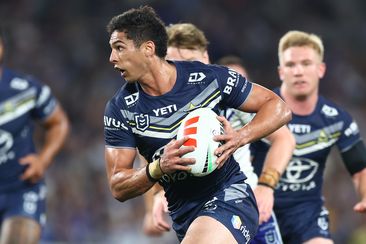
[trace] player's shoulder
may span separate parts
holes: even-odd
[[[116,92],[107,103],[107,107],[116,108],[118,109],[131,107],[135,105],[139,97],[139,92],[136,83],[126,83],[116,91]]]
[[[193,72],[201,72],[204,74],[226,73],[228,72],[228,68],[226,67],[214,64],[205,64],[201,62],[197,61],[174,61],[175,64],[177,68],[183,72],[191,74]]]
[[[342,118],[345,116],[350,116],[350,114],[341,106],[335,102],[321,95],[319,96],[318,105],[318,112],[323,116],[329,118]]]
[[[33,76],[28,74],[21,73],[17,71],[11,70],[13,69],[4,68],[3,70],[2,83],[8,85],[10,89],[20,90],[24,90],[34,86],[39,87],[45,85]]]

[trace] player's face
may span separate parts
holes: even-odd
[[[173,47],[168,47],[167,52],[166,59],[170,60],[183,61],[199,61],[203,63],[208,64],[209,60],[207,51],[188,49]]]
[[[285,50],[280,58],[280,65],[278,69],[280,78],[282,80],[283,84],[282,84],[288,93],[288,94],[298,98],[307,97],[313,94],[318,92],[319,80],[324,76],[325,70],[325,64],[321,60],[320,56],[313,48],[306,46],[300,47],[291,47]]]
[[[111,36],[109,41],[111,48],[110,61],[114,66],[115,69],[121,72],[121,76],[128,82],[134,82],[140,79],[145,72],[146,64],[145,66],[146,58],[143,49],[144,43],[139,48],[134,45],[133,41],[127,38],[125,33],[123,32],[114,31]]]

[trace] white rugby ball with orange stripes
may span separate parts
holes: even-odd
[[[213,135],[223,134],[223,128],[219,120],[215,117],[218,115],[209,108],[198,108],[189,113],[183,120],[181,123],[177,133],[177,139],[180,139],[187,135],[189,138],[184,144],[184,146],[191,146],[195,147],[195,150],[182,156],[184,158],[196,158],[196,163],[191,166],[191,173],[195,176],[199,176],[199,177],[207,175],[214,171],[217,167],[216,161],[217,157],[213,154],[217,147],[219,147],[220,143],[213,140]]]

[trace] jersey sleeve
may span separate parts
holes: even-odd
[[[107,147],[126,148],[136,148],[136,144],[134,136],[131,128],[128,124],[127,120],[122,114],[117,106],[112,102],[114,101],[109,101],[106,106],[104,116],[104,130],[105,144]]]
[[[340,151],[343,152],[347,151],[351,148],[358,142],[362,139],[361,138],[358,125],[357,124],[352,118],[349,114],[343,111],[342,115],[341,113],[343,124],[343,129],[338,141],[337,140],[337,145]]]
[[[55,109],[57,104],[57,100],[53,95],[49,86],[42,83],[36,80],[32,79],[28,79],[29,84],[31,85],[33,89],[36,89],[36,92],[35,105],[31,112],[31,116],[35,119],[45,120],[48,116],[50,116]]]
[[[249,95],[252,89],[252,83],[238,73],[232,69],[224,67],[220,67],[218,70],[218,81],[221,92],[223,98],[222,102],[228,107],[233,108],[239,108],[245,101]]]

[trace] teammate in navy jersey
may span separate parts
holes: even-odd
[[[121,202],[143,194],[157,182],[164,187],[172,220],[178,239],[184,243],[208,243],[214,241],[218,243],[248,243],[255,233],[258,225],[258,212],[253,194],[232,155],[237,148],[267,135],[287,123],[291,116],[286,104],[274,93],[256,84],[249,82],[237,73],[224,67],[203,64],[199,62],[170,62],[165,60],[167,45],[167,35],[164,24],[151,7],[146,6],[136,9],[132,9],[112,18],[108,25],[111,50],[110,61],[121,74],[126,83],[107,104],[104,117],[106,146],[105,153],[107,174],[111,191],[114,197]],[[194,150],[194,147],[181,147],[188,137],[178,140],[174,140],[180,122],[188,113],[198,107],[209,107],[217,113],[223,108],[230,107],[258,113],[249,124],[239,130],[233,130],[227,120],[221,116],[217,118],[223,123],[225,134],[216,136],[214,140],[226,142],[216,150],[218,169],[206,177],[195,177],[189,173],[191,164],[195,162],[193,158],[180,158],[185,154]],[[149,163],[146,167],[134,169],[133,164],[136,154],[136,147]]]
[[[0,224],[1,228],[0,237],[0,243],[38,243],[40,239],[42,226],[45,221],[45,202],[46,190],[44,180],[44,174],[56,154],[64,143],[68,130],[68,120],[60,105],[52,95],[49,87],[38,82],[31,77],[20,75],[7,68],[2,64],[4,51],[4,38],[0,34]],[[33,141],[33,129],[35,121],[40,122],[45,131],[45,142],[42,148],[37,153]]]
[[[281,38],[278,51],[279,59],[279,76],[283,84],[276,91],[286,102],[293,111],[292,119],[288,125],[295,137],[297,144],[290,162],[279,183],[275,193],[275,212],[279,222],[282,235],[285,243],[333,243],[329,231],[329,223],[328,212],[324,205],[322,193],[323,176],[326,160],[332,146],[337,145],[347,169],[352,176],[357,191],[361,200],[354,207],[355,212],[366,213],[366,153],[365,146],[360,136],[357,124],[347,112],[337,105],[319,94],[319,80],[324,76],[326,67],[323,62],[324,48],[321,40],[317,35],[298,31],[290,31]],[[266,145],[262,142],[251,144],[255,160],[254,165],[259,166],[262,160],[262,152],[266,150]]]
[[[235,160],[239,163],[240,168],[247,177],[246,181],[254,190],[260,214],[259,222],[260,224],[258,231],[251,243],[265,243],[278,244],[282,243],[279,229],[274,216],[271,216],[274,201],[273,192],[276,182],[271,181],[267,182],[261,178],[265,182],[262,182],[257,187],[258,177],[254,172],[250,160],[249,143],[235,151],[234,156]],[[180,23],[167,26],[168,40],[168,46],[166,59],[171,60],[194,60],[209,64],[209,56],[207,50],[208,42],[203,32],[194,25],[189,23]],[[295,144],[294,138],[289,130],[285,126],[272,134],[266,138],[271,142],[271,149],[268,155],[265,170],[260,175],[265,175],[273,171],[278,177],[284,170],[292,154]],[[155,192],[154,197],[152,195],[152,190],[155,191],[158,189],[152,189],[145,195],[146,211],[144,221],[144,232],[150,235],[156,235],[170,230],[170,226],[166,219],[167,205],[163,192]],[[252,114],[246,113],[232,109],[226,109],[224,112],[225,116],[235,129],[239,129],[251,120]],[[236,57],[228,56],[219,60],[220,64],[224,65],[236,71],[245,77],[248,77],[241,60]],[[267,185],[273,182],[274,186]]]

